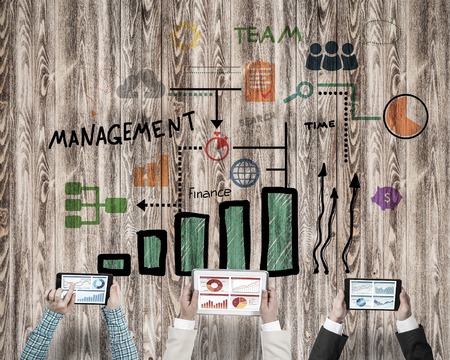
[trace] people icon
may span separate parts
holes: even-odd
[[[338,50],[338,45],[337,43],[333,41],[329,41],[325,46],[325,51],[326,49],[327,55],[326,53],[323,60],[322,67],[323,69],[329,71],[336,71],[341,69],[342,68],[342,64],[340,56],[337,54]]]
[[[306,65],[307,69],[314,70],[320,70],[323,56],[321,53],[322,49],[321,45],[317,43],[313,43],[310,47],[310,53],[308,56]]]
[[[352,54],[354,50],[353,45],[349,43],[347,43],[342,46],[342,52],[346,55],[341,55],[343,66],[343,70],[353,70],[357,68],[358,67],[358,63],[355,54],[352,55]]]
[[[306,65],[306,69],[317,71],[322,69],[328,71],[349,70],[355,70],[358,66],[358,62],[354,53],[354,48],[352,44],[346,42],[342,47],[342,54],[338,54],[339,47],[336,41],[328,41],[325,46],[325,54],[322,54],[322,46],[318,43],[311,44],[310,49],[310,53],[307,58]]]

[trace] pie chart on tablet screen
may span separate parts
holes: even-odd
[[[406,94],[401,94],[391,99],[386,106],[384,112],[384,122],[386,127],[391,134],[399,138],[406,139],[411,139],[421,134],[427,125],[428,119],[428,111],[423,101],[414,95]]]
[[[232,303],[235,308],[240,309],[245,308],[247,305],[247,300],[245,298],[241,297],[238,297],[233,299]]]
[[[220,280],[216,279],[210,279],[206,284],[206,286],[208,290],[213,292],[217,292],[221,290],[223,286],[223,284]]]

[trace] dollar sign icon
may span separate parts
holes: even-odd
[[[389,203],[391,201],[390,197],[390,193],[386,193],[384,194],[385,200],[383,200],[387,203]]]

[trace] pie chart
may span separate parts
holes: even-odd
[[[408,94],[401,94],[391,99],[386,106],[384,112],[384,122],[388,131],[397,138],[408,139],[414,138],[422,133],[427,125],[428,119],[428,111],[423,101],[414,95]]]
[[[93,282],[93,287],[96,289],[102,289],[104,287],[105,283],[106,282],[102,279],[95,279]]]
[[[206,284],[207,289],[212,292],[217,292],[221,290],[223,286],[223,284],[220,280],[216,279],[210,279]]]
[[[245,298],[241,297],[238,297],[233,299],[232,303],[235,308],[240,309],[245,308],[247,305],[247,300]]]

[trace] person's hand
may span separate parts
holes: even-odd
[[[194,320],[197,313],[199,292],[200,291],[196,290],[191,294],[192,284],[190,283],[184,287],[181,294],[180,298],[180,302],[181,310],[180,318],[186,320]]]
[[[399,308],[395,313],[396,319],[402,321],[407,319],[412,315],[411,308],[410,300],[409,296],[403,288],[400,294],[400,304]]]
[[[333,306],[332,310],[329,315],[329,319],[337,323],[341,323],[345,320],[344,319],[347,314],[347,309],[346,307],[344,291],[340,289],[339,289],[338,293],[335,298],[333,302]]]
[[[263,323],[269,323],[277,320],[278,314],[278,304],[277,295],[274,288],[270,287],[268,291],[264,290],[262,292],[262,296],[260,308],[260,315]]]
[[[116,280],[113,280],[113,283],[110,288],[109,297],[106,304],[105,308],[112,310],[115,309],[121,305],[121,291],[119,285]]]
[[[51,310],[60,314],[64,315],[73,308],[76,298],[76,294],[74,293],[75,285],[76,284],[72,283],[69,288],[69,289],[64,298],[60,298],[63,291],[62,287],[56,290],[57,289],[51,289],[47,290],[45,296],[46,302],[46,306]]]

